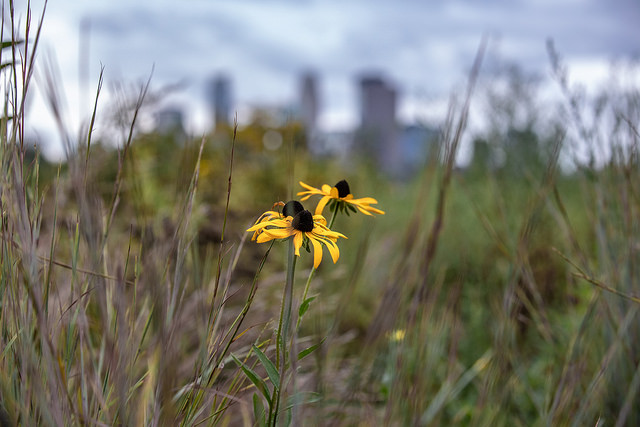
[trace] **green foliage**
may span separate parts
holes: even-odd
[[[231,355],[236,364],[240,367],[249,380],[254,384],[257,389],[264,397],[268,403],[270,407],[273,402],[271,394],[267,385],[263,379],[253,370],[247,366],[239,360],[233,355]],[[272,383],[276,390],[279,383],[279,382]],[[276,374],[277,376],[277,369]]]

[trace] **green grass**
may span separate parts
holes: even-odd
[[[29,85],[37,37],[32,29],[21,43],[3,45],[6,103],[0,129],[0,235],[0,425],[261,425],[270,423],[316,425],[639,425],[640,347],[639,335],[640,181],[638,162],[638,93],[627,93],[625,110],[612,102],[605,107],[621,118],[609,141],[626,140],[628,151],[599,168],[585,166],[568,175],[557,168],[557,152],[543,161],[519,161],[520,167],[454,169],[452,161],[460,135],[454,131],[464,122],[465,100],[453,109],[438,146],[451,154],[430,162],[410,181],[391,181],[362,158],[351,158],[347,165],[307,154],[298,124],[283,126],[284,146],[274,153],[261,150],[261,126],[227,130],[180,144],[170,135],[132,134],[147,88],[135,94],[120,149],[108,149],[86,132],[63,165],[49,164],[22,142],[26,120],[20,107]],[[375,196],[385,216],[338,216],[333,228],[349,237],[339,241],[340,258],[334,266],[327,254],[310,284],[310,301],[299,328],[284,347],[277,339],[287,266],[287,243],[256,244],[245,231],[261,213],[299,191],[298,180],[317,187],[347,179],[356,197]],[[291,322],[296,321],[313,258],[303,250],[296,265]],[[576,109],[565,127],[583,127]],[[548,146],[566,141],[550,138]],[[313,210],[315,199],[304,204]]]

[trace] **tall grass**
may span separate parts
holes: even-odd
[[[36,52],[42,20],[32,29],[30,12],[21,27],[10,2],[1,53],[4,105],[0,128],[0,231],[0,425],[417,425],[638,425],[640,376],[639,303],[640,199],[638,159],[640,98],[635,91],[611,92],[592,105],[570,86],[558,54],[550,48],[552,66],[565,101],[562,119],[545,138],[545,162],[526,158],[519,168],[474,166],[462,172],[454,163],[480,70],[481,49],[461,103],[453,103],[434,154],[412,182],[395,182],[355,159],[348,167],[326,159],[309,159],[294,126],[282,128],[288,148],[272,154],[259,149],[259,126],[229,129],[179,144],[171,135],[139,134],[137,125],[153,83],[149,81],[121,99],[122,139],[114,150],[98,142],[93,130],[102,113],[98,108],[103,76],[97,76],[95,108],[77,140],[67,126],[54,66],[36,74]],[[337,217],[334,228],[350,238],[340,242],[340,259],[335,266],[325,260],[316,272],[305,254],[297,261],[297,278],[286,278],[287,244],[255,245],[245,231],[261,212],[296,192],[292,182],[333,183],[347,176],[354,193],[375,196],[387,214],[376,218]],[[49,165],[25,140],[25,102],[38,75],[68,151],[62,165]],[[571,138],[592,149],[595,160],[601,147],[613,147],[606,164],[582,163],[570,174],[560,168]],[[279,340],[278,314],[286,296],[293,309],[287,322],[290,341]]]
[[[110,191],[100,187],[95,175],[103,159],[95,158],[92,136],[97,110],[93,111],[89,128],[79,141],[73,141],[66,126],[55,74],[48,68],[43,79],[49,103],[67,148],[66,166],[59,170],[50,190],[43,189],[39,180],[40,154],[24,144],[25,115],[23,106],[35,66],[33,61],[41,23],[37,28],[34,44],[30,45],[30,14],[21,40],[11,12],[13,34],[2,50],[10,50],[10,65],[4,70],[6,99],[2,125],[2,279],[0,288],[2,336],[1,400],[3,425],[76,425],[80,424],[123,425],[186,425],[221,420],[229,406],[240,406],[235,395],[242,386],[237,369],[227,367],[230,345],[248,330],[242,325],[255,295],[256,279],[245,299],[244,308],[224,311],[235,290],[230,281],[244,242],[232,247],[221,233],[217,265],[201,265],[202,256],[194,246],[198,228],[194,223],[201,155],[206,140],[184,149],[198,154],[185,188],[176,188],[170,213],[160,224],[130,204],[123,205],[141,184],[135,170],[132,146],[139,112],[143,107],[149,84],[143,85],[126,112],[131,121],[118,151]],[[227,194],[231,192],[231,171],[230,167]],[[101,95],[102,75],[95,96]],[[254,266],[258,273],[263,264]]]

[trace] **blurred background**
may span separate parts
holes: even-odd
[[[240,124],[249,123],[256,110],[266,111],[280,121],[301,119],[313,135],[313,150],[339,152],[352,142],[354,131],[374,117],[383,117],[397,134],[389,136],[402,146],[388,161],[397,164],[402,156],[416,157],[412,142],[443,122],[450,92],[463,85],[482,36],[487,36],[490,42],[483,72],[492,79],[506,81],[504,67],[519,66],[524,79],[536,78],[546,102],[559,92],[550,77],[550,64],[546,43],[550,38],[563,58],[572,83],[582,85],[592,94],[610,82],[612,64],[639,54],[640,46],[637,24],[640,20],[640,5],[632,0],[617,0],[605,3],[593,0],[490,2],[454,1],[349,1],[215,1],[190,0],[180,3],[169,1],[141,1],[77,2],[62,0],[48,2],[39,56],[49,62],[64,96],[63,112],[71,130],[86,124],[92,110],[100,69],[104,67],[104,86],[99,106],[102,111],[114,103],[119,87],[140,84],[151,77],[151,86],[160,95],[144,111],[140,126],[145,130],[178,124],[190,135],[199,136],[213,129],[217,122],[231,122],[236,113]],[[37,119],[27,131],[37,135],[48,158],[60,158],[64,152],[58,129],[43,98],[34,91],[28,113]],[[471,133],[488,127],[486,114],[472,114]],[[113,132],[100,114],[96,134],[107,140]],[[467,136],[459,155],[461,163],[469,163],[472,150]],[[43,93],[45,77],[41,74],[36,83]],[[38,1],[31,3],[34,11],[42,10]]]

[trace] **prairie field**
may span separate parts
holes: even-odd
[[[56,117],[67,142],[64,162],[49,162],[24,134],[29,125],[24,104],[33,83],[38,35],[36,25],[25,35],[3,33],[1,78],[4,106],[0,121],[0,426],[70,425],[409,426],[445,425],[504,426],[571,425],[640,426],[640,91],[612,87],[594,99],[582,96],[564,78],[561,56],[550,47],[550,63],[558,82],[557,115],[536,115],[542,106],[528,104],[516,75],[510,91],[481,111],[495,126],[475,139],[475,155],[469,164],[456,163],[472,103],[492,90],[482,71],[482,47],[463,90],[452,95],[448,116],[438,128],[423,163],[402,178],[383,172],[367,152],[352,150],[341,156],[318,156],[309,151],[303,127],[293,120],[275,128],[257,117],[249,125],[221,127],[205,135],[191,136],[169,131],[139,132],[138,115],[145,111],[149,85],[123,95],[119,108],[121,140],[114,147],[92,133],[100,110],[88,111],[91,121],[81,129],[68,129],[63,116]],[[265,149],[262,136],[272,130],[283,137],[280,149]],[[54,108],[57,100],[52,81],[48,95]],[[94,96],[100,97],[101,76]],[[289,203],[301,201],[304,211]],[[513,116],[523,110],[525,121]]]

